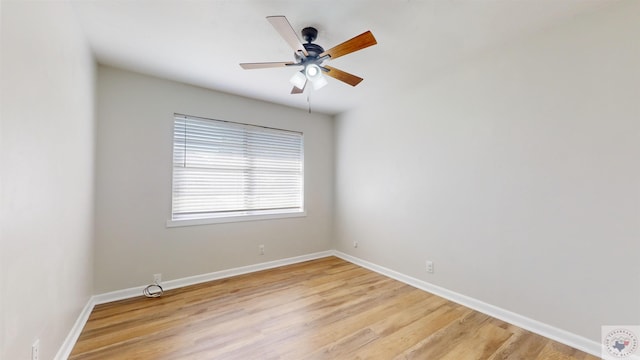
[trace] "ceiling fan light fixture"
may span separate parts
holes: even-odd
[[[290,83],[296,87],[300,89],[304,89],[307,78],[303,72],[301,71],[297,71],[290,80]]]
[[[305,67],[305,74],[308,79],[313,81],[315,78],[321,76],[321,71],[319,66],[315,64],[310,64]]]
[[[313,86],[314,91],[315,90],[318,90],[327,85],[328,83],[326,77],[321,74],[319,74],[311,81]]]

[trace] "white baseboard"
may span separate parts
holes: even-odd
[[[597,357],[601,356],[601,344],[591,340],[552,326],[492,305],[438,286],[419,279],[414,278],[387,268],[377,265],[356,257],[338,251],[334,251],[334,255],[342,259],[389,277],[425,291],[444,298],[477,311],[517,326],[537,334],[585,352],[593,355]]]
[[[95,305],[94,298],[96,296],[92,296],[84,307],[81,312],[68,335],[60,348],[54,358],[54,360],[66,360],[70,356],[71,352],[81,333]]]
[[[235,268],[204,274],[173,280],[161,282],[164,290],[169,290],[214,280],[222,279],[245,274],[298,263],[330,256],[332,256],[334,252],[330,250],[305,255],[256,264]],[[130,298],[143,295],[142,291],[147,284],[142,286],[105,293],[94,296],[95,300],[95,304],[101,304]]]
[[[164,289],[168,290],[196,284],[279,267],[331,256],[335,256],[347,261],[428,292],[530,331],[545,337],[599,357],[601,353],[601,345],[597,342],[549,325],[506,310],[481,301],[406,275],[336,250],[330,250],[305,255],[230,269],[168,281],[162,283]],[[71,352],[95,305],[140,296],[145,285],[143,286],[116,291],[92,296],[84,308],[54,359],[59,360],[66,360]]]

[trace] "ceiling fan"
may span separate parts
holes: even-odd
[[[295,62],[278,62],[244,63],[239,64],[244,69],[255,69],[294,66],[303,66],[302,70],[296,72],[290,81],[294,86],[290,94],[298,94],[303,92],[308,82],[312,84],[315,91],[328,84],[322,73],[353,86],[359,84],[363,79],[357,76],[323,64],[327,60],[334,59],[365,48],[378,43],[371,32],[367,31],[336,46],[326,51],[320,46],[313,43],[318,33],[317,29],[310,27],[303,28],[301,33],[306,43],[302,44],[285,16],[268,16],[267,19],[294,51]]]

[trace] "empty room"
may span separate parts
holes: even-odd
[[[307,0],[157,0],[0,0],[0,360],[175,359],[385,359],[469,360],[498,359],[640,359],[640,0]]]

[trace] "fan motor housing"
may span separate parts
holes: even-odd
[[[324,49],[320,46],[316,44],[310,43],[305,43],[307,44],[303,44],[303,45],[309,54],[310,57],[318,57],[320,54],[324,52]]]
[[[314,63],[318,62],[319,56],[325,50],[320,46],[316,44],[311,43],[303,44],[308,54],[305,58],[299,53],[293,53],[297,63],[303,64],[310,63]]]

